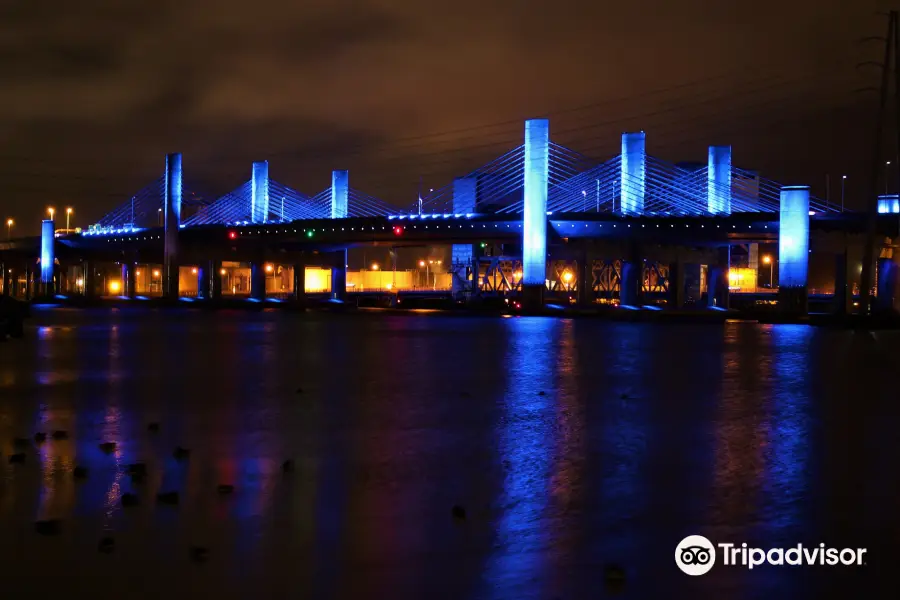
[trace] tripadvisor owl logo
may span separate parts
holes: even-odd
[[[680,570],[686,574],[693,576],[705,575],[714,565],[716,556],[715,548],[711,541],[701,535],[690,535],[682,540],[675,549],[675,561]]]
[[[691,535],[680,541],[675,550],[675,561],[680,570],[688,575],[697,576],[707,574],[716,563],[718,547],[721,566],[740,566],[751,570],[762,565],[781,566],[787,565],[792,566],[865,566],[866,548],[833,548],[821,543],[816,546],[805,546],[801,544],[787,548],[775,548],[765,549],[748,546],[748,544],[723,543],[713,544],[709,539],[699,535]]]

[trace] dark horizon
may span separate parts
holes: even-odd
[[[703,161],[709,144],[732,144],[735,164],[786,184],[808,184],[816,196],[826,198],[825,177],[831,175],[831,202],[839,202],[841,175],[847,174],[846,205],[859,210],[869,186],[875,95],[855,92],[878,84],[877,69],[857,69],[857,63],[879,59],[879,43],[857,44],[861,37],[882,35],[887,22],[876,14],[882,3],[757,3],[750,14],[734,8],[708,9],[698,0],[636,8],[563,0],[548,15],[525,3],[377,7],[373,2],[300,7],[281,2],[217,3],[214,11],[167,1],[144,7],[66,7],[37,2],[14,8],[6,20],[14,27],[0,44],[0,74],[4,82],[0,128],[5,147],[0,165],[0,217],[16,219],[16,235],[35,233],[46,206],[75,207],[74,225],[87,226],[162,174],[166,152],[184,152],[186,188],[216,198],[247,180],[253,160],[270,160],[271,178],[309,195],[328,187],[331,169],[349,168],[352,186],[400,207],[413,203],[421,177],[423,188],[440,187],[521,143],[524,118],[549,116],[553,140],[600,161],[617,153],[622,130],[646,130],[648,153],[670,162]],[[891,133],[886,157],[896,154]]]

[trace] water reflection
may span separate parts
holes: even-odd
[[[487,565],[486,577],[497,598],[540,596],[546,577],[547,564],[541,554],[549,544],[551,533],[545,521],[551,499],[553,455],[557,445],[554,400],[557,393],[554,383],[556,364],[556,348],[560,325],[560,321],[538,318],[523,318],[504,321],[508,326],[508,351],[503,361],[509,376],[507,391],[503,399],[503,414],[496,434],[498,450],[506,470],[502,493],[498,501],[497,538],[494,552]]]

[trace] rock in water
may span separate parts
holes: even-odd
[[[88,473],[88,468],[81,466],[76,466],[73,470],[73,477],[77,479],[83,479],[87,477]]]
[[[63,440],[68,439],[68,432],[63,430],[57,430],[52,433],[52,438],[55,440]]]
[[[123,507],[133,507],[139,505],[139,499],[137,495],[130,493],[124,493],[121,498],[121,502]]]
[[[115,442],[104,442],[99,445],[100,450],[107,454],[111,453],[115,451],[117,446]]]
[[[25,453],[16,453],[9,456],[8,459],[9,463],[14,464],[24,464],[26,459]]]

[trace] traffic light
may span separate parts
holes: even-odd
[[[481,242],[480,247],[483,249],[487,247],[487,243],[485,242]]]
[[[229,238],[233,240],[237,238],[237,233],[234,231],[230,231],[229,234]]]
[[[306,233],[306,236],[309,238],[313,237],[313,232],[312,230],[308,230]]]
[[[402,235],[403,231],[403,228],[399,226],[395,226],[393,230],[395,235]]]

